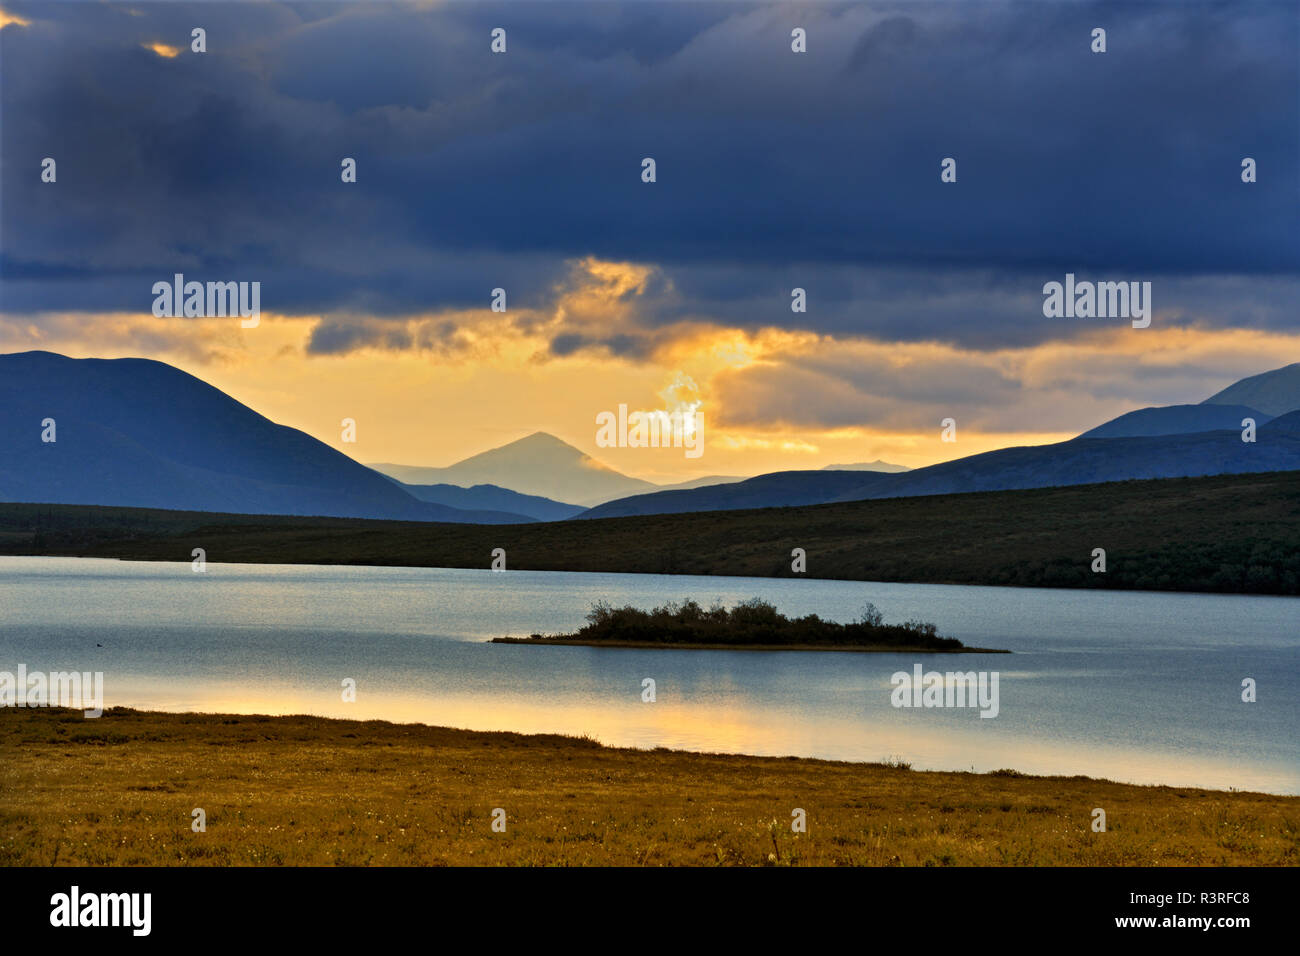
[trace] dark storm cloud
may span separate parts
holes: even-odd
[[[1068,272],[1153,280],[1165,318],[1270,328],[1295,326],[1300,85],[1293,5],[930,4],[772,7],[634,3],[435,6],[195,4],[6,4],[31,24],[2,29],[3,311],[148,309],[150,284],[179,270],[202,279],[260,279],[267,311],[389,316],[486,305],[492,287],[508,287],[512,307],[545,307],[572,260],[584,256],[658,264],[642,319],[649,326],[686,318],[998,346],[1072,335],[1078,327],[1042,320],[1040,286]],[[641,355],[643,338],[571,330],[551,342],[555,355],[588,347]],[[321,328],[313,347],[334,352],[380,333],[346,332],[342,318]],[[789,288],[808,288],[809,313],[789,313]],[[489,54],[489,30],[507,28],[509,53]],[[958,183],[939,183],[939,159],[958,158]],[[808,28],[808,54],[790,53],[791,26]],[[208,54],[188,52],[191,27],[208,30]],[[58,184],[39,183],[40,159],[58,159]],[[1258,160],[1260,182],[1240,183],[1241,157]],[[358,184],[339,182],[342,157],[358,159]],[[1089,32],[1106,27],[1109,53],[1091,54]],[[657,159],[658,183],[640,182],[641,157]],[[158,41],[183,48],[170,60],[141,47]]]
[[[602,350],[616,356],[632,358],[641,358],[647,356],[651,350],[651,343],[646,337],[623,334],[606,337],[589,336],[574,332],[566,332],[554,336],[550,343],[550,354],[559,357],[571,355],[583,350]]]

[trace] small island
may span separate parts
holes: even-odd
[[[780,614],[773,604],[755,597],[728,609],[718,603],[707,609],[695,601],[673,602],[647,611],[630,606],[616,608],[603,601],[594,603],[586,616],[587,623],[573,635],[532,635],[526,638],[497,637],[491,643],[542,645],[573,645],[627,648],[759,650],[829,650],[871,652],[968,653],[1006,653],[1010,651],[965,646],[958,640],[937,635],[935,624],[911,621],[896,625],[886,624],[873,604],[868,603],[854,622],[846,624],[823,620],[815,614],[793,619]]]

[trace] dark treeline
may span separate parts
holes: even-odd
[[[488,568],[494,548],[506,549],[508,569],[820,578],[869,581],[1300,595],[1300,471],[1135,481],[1038,489],[860,501],[800,507],[694,513],[495,526],[279,516],[235,515],[47,504],[0,504],[0,554],[47,554],[190,562],[192,548],[204,547],[209,563],[296,563]],[[792,570],[792,549],[806,550],[806,574]],[[1106,550],[1106,572],[1093,572],[1093,550]]]

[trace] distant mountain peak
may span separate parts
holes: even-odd
[[[1245,405],[1276,417],[1300,409],[1300,361],[1266,372],[1244,378],[1204,400],[1201,405]]]
[[[427,468],[379,463],[371,465],[375,470],[405,483],[415,485],[450,484],[468,488],[480,484],[494,485],[527,495],[543,497],[558,502],[590,506],[615,498],[658,490],[654,483],[625,475],[552,434],[542,431],[535,431],[523,437],[476,454],[444,468]]]
[[[870,462],[825,465],[821,470],[826,471],[868,471],[888,473],[901,473],[911,470],[906,466],[902,466],[878,459]]]
[[[562,447],[581,453],[580,450],[556,436],[544,431],[535,431],[521,438],[500,447],[504,448],[519,445],[544,445]]]

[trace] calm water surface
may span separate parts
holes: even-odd
[[[490,730],[588,734],[608,744],[874,761],[897,756],[919,769],[1017,769],[1029,773],[1081,774],[1127,781],[1300,793],[1300,599],[593,573],[211,564],[199,575],[187,564],[0,557],[0,669],[103,671],[106,706],[377,718]],[[689,597],[730,602],[761,595],[787,613],[849,621],[871,600],[891,623],[917,617],[968,644],[1011,649],[1013,655],[939,655],[637,650],[491,645],[488,637],[576,630],[593,600],[642,606]],[[972,709],[894,709],[889,676],[920,661],[927,669],[999,671],[1000,714],[984,720]],[[1258,681],[1258,702],[1241,702],[1241,681],[1248,676]],[[656,680],[657,702],[641,702],[642,678]],[[356,703],[341,700],[343,678],[357,681]]]

